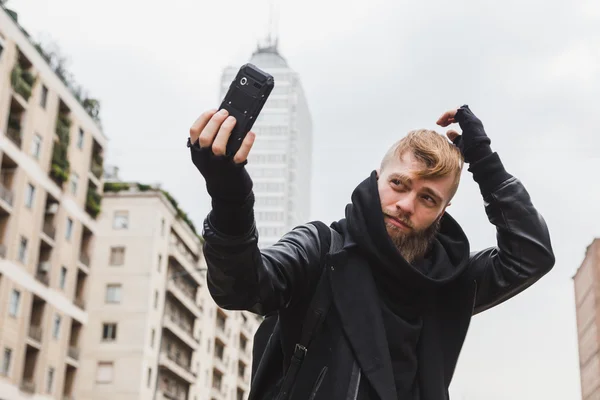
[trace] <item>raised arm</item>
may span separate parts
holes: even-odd
[[[263,315],[288,306],[302,297],[312,281],[318,274],[320,254],[319,231],[312,225],[303,225],[286,234],[279,242],[267,249],[260,251],[257,245],[258,233],[254,223],[252,181],[245,167],[248,155],[254,140],[254,133],[250,132],[234,157],[225,156],[226,142],[235,123],[235,118],[211,110],[203,114],[192,126],[188,143],[193,163],[205,178],[207,190],[211,198],[212,209],[204,222],[203,236],[205,240],[204,253],[208,268],[207,278],[209,290],[216,303],[224,309],[246,310]]]
[[[489,221],[497,228],[497,245],[487,249],[472,253],[468,270],[468,279],[474,279],[477,285],[474,314],[484,311],[509,299],[529,287],[552,269],[555,259],[547,226],[542,216],[535,208],[527,191],[521,182],[506,171],[497,153],[493,153],[490,147],[491,142],[484,130],[483,125],[466,105],[457,110],[445,113],[437,123],[444,126],[457,121],[463,130],[462,136],[451,130],[447,136],[461,149],[466,162],[470,164],[469,169],[480,188]]]

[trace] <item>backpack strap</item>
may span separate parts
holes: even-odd
[[[331,296],[329,288],[329,275],[327,271],[330,267],[327,262],[329,259],[328,255],[335,253],[343,247],[343,239],[340,234],[323,223],[319,221],[314,221],[313,223],[319,231],[320,238],[323,236],[325,240],[321,240],[321,252],[322,272],[315,291],[307,311],[302,328],[300,339],[295,347],[288,370],[282,383],[280,392],[276,400],[283,400],[287,399],[294,384],[302,363],[307,354],[310,343],[314,335],[318,330],[324,319],[331,305]]]

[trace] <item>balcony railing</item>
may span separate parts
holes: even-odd
[[[0,184],[0,198],[5,201],[8,205],[12,206],[13,204],[14,192],[6,187],[4,185]]]
[[[21,131],[14,128],[8,128],[7,131],[7,135],[10,140],[18,147],[20,148],[22,143],[22,138]]]
[[[29,328],[29,337],[34,340],[38,342],[41,342],[42,336],[42,329],[40,326],[32,325]]]
[[[21,383],[20,387],[21,391],[32,394],[35,393],[35,383],[31,380],[26,380],[24,379]]]
[[[49,286],[49,278],[48,274],[44,272],[38,271],[36,274],[36,279],[40,282],[47,286]]]
[[[80,353],[79,348],[78,348],[74,346],[69,346],[68,351],[68,356],[73,359],[75,360],[79,360],[79,355]]]
[[[91,164],[91,168],[90,169],[92,173],[95,177],[99,179],[102,177],[103,171],[103,166],[95,161],[93,160]]]
[[[43,230],[44,234],[45,234],[53,240],[55,239],[56,231],[56,229],[51,222],[47,221],[48,222],[45,222],[43,226]]]
[[[1,258],[5,258],[6,256],[7,249],[6,245],[2,244],[0,244],[0,256]]]
[[[90,266],[90,256],[86,253],[83,251],[81,251],[79,257],[79,261],[83,264],[88,267]]]
[[[78,307],[83,310],[85,309],[85,302],[82,297],[78,296],[74,299],[74,304]]]
[[[191,336],[193,336],[193,330],[192,326],[183,319],[178,317],[175,315],[171,315],[167,314],[167,316],[171,321],[177,325],[184,331]]]

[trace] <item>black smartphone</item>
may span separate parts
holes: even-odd
[[[226,109],[230,115],[236,118],[236,124],[227,143],[226,154],[232,156],[238,151],[245,137],[252,127],[258,117],[274,86],[274,80],[273,76],[263,71],[251,63],[248,63],[241,66],[236,76],[232,82],[219,108],[219,109]]]

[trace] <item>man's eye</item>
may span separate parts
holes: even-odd
[[[428,202],[432,204],[435,204],[435,199],[428,195],[425,195],[421,197],[426,200]]]

